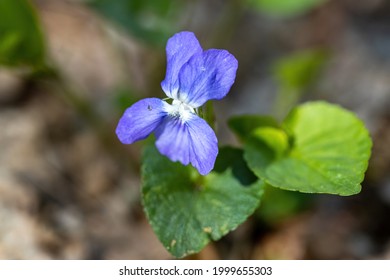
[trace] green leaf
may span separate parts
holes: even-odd
[[[292,89],[301,90],[313,83],[316,79],[327,57],[326,52],[319,50],[305,50],[307,51],[302,51],[283,58],[277,61],[274,67],[274,74],[277,80],[281,86]]]
[[[241,115],[239,116],[234,116],[228,120],[228,125],[238,137],[241,141],[245,141],[246,137],[247,139],[255,129],[261,127],[279,127],[279,125],[275,119],[271,117],[267,116],[253,115]]]
[[[146,0],[140,1],[118,0],[91,0],[88,3],[99,12],[106,17],[125,29],[136,37],[148,43],[163,46],[177,24],[177,20],[179,16],[178,12],[183,2],[176,0]]]
[[[284,190],[267,185],[265,188],[264,193],[261,204],[259,208],[256,212],[259,217],[267,223],[272,225],[277,224],[284,221],[289,218],[295,216],[299,213],[307,209],[311,204],[314,194],[309,194]]]
[[[159,154],[155,147],[147,146],[143,156],[144,162],[142,170],[143,182],[143,203],[146,214],[154,231],[167,250],[173,255],[180,258],[200,251],[210,241],[219,239],[245,221],[258,207],[262,193],[263,183],[257,180],[246,166],[242,156],[242,151],[231,148],[221,148],[216,164],[216,170],[205,176],[200,176],[194,168],[176,163]]]
[[[371,151],[372,142],[369,135],[362,122],[352,113],[338,106],[329,104],[325,102],[312,102],[298,107],[290,113],[284,122],[283,126],[289,137],[284,137],[284,131],[275,129],[266,131],[259,129],[254,131],[250,140],[245,143],[244,156],[253,172],[260,178],[264,179],[270,185],[283,189],[311,193],[325,193],[343,195],[352,195],[360,192],[361,188],[360,184],[364,177]]]
[[[28,65],[37,66],[43,66],[45,53],[45,47],[40,27],[34,10],[27,0],[18,0],[6,1],[0,1],[0,64],[8,66]]]
[[[303,14],[316,7],[322,4],[326,0],[250,0],[250,4],[251,3],[261,11],[270,15],[288,17],[295,16]]]
[[[139,100],[136,93],[133,89],[129,88],[119,88],[114,92],[113,97],[113,104],[117,109],[118,107],[118,112],[123,112],[129,107]]]
[[[299,101],[302,96],[310,90],[310,87],[314,85],[320,75],[326,60],[327,56],[326,52],[319,50],[307,50],[298,52],[278,60],[273,67],[273,75],[278,84],[278,92],[275,104],[275,111],[277,116],[285,117],[286,113],[290,111]]]

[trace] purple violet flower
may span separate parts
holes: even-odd
[[[204,51],[195,36],[192,32],[179,32],[169,39],[166,47],[167,61],[167,67],[165,79],[161,83],[162,88],[168,98],[172,99],[172,103],[156,98],[145,98],[135,103],[125,111],[117,126],[116,133],[120,141],[125,144],[131,144],[136,141],[144,139],[154,132],[156,137],[156,146],[160,153],[166,156],[173,161],[178,161],[185,165],[191,164],[203,175],[208,174],[213,168],[218,152],[218,142],[214,132],[207,122],[197,115],[197,109],[207,101],[213,99],[221,99],[225,97],[234,82],[238,63],[234,56],[225,50],[211,49]]]

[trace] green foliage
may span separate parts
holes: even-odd
[[[142,171],[143,181],[142,191],[144,208],[148,218],[157,236],[170,253],[176,257],[181,257],[198,252],[210,241],[219,239],[245,221],[258,207],[263,190],[263,183],[257,180],[251,171],[247,168],[243,159],[241,150],[230,148],[221,148],[216,164],[215,171],[204,177],[200,176],[191,166],[183,166],[179,163],[174,163],[162,155],[153,147],[149,146],[145,151]]]
[[[312,199],[314,195],[297,192],[288,191],[277,188],[267,185],[265,188],[264,194],[262,200],[261,205],[257,211],[257,215],[264,221],[269,224],[273,225],[283,221],[305,210],[311,205]]]
[[[165,0],[91,0],[88,3],[99,12],[106,17],[119,25],[138,38],[149,43],[163,46],[168,38],[172,35],[175,22],[177,26],[178,11],[183,1],[173,0],[175,1]]]
[[[268,116],[252,115],[242,115],[238,116],[235,116],[229,119],[228,124],[232,130],[238,137],[242,141],[244,141],[256,128],[264,126],[267,127],[273,127],[278,128],[279,126],[278,122],[273,118]]]
[[[119,88],[114,92],[113,101],[113,105],[117,108],[119,112],[123,112],[129,107],[139,100],[136,97],[135,91],[129,88]]]
[[[298,52],[277,61],[274,67],[274,74],[277,80],[281,86],[287,89],[296,90],[301,90],[312,84],[316,79],[327,57],[325,51],[313,50],[308,50],[306,51]]]
[[[15,0],[9,1],[4,0],[0,2],[0,64],[8,66],[17,66],[24,65],[41,66],[44,64],[45,48],[43,38],[37,18],[34,10],[27,0]]]
[[[322,4],[326,0],[250,0],[250,4],[251,3],[261,11],[267,14],[276,16],[287,17],[295,16],[303,14],[318,6]]]
[[[350,195],[358,193],[361,189],[360,185],[367,167],[372,145],[370,137],[362,122],[352,113],[338,106],[329,104],[325,102],[312,102],[298,107],[291,112],[282,124],[283,130],[279,129],[262,127],[255,130],[245,144],[244,156],[253,172],[272,186],[288,190],[312,193],[325,193],[343,195]]]
[[[327,59],[327,54],[321,50],[306,50],[288,56],[281,59],[276,62],[273,68],[273,75],[278,84],[279,89],[275,103],[275,112],[277,116],[283,117],[297,104],[300,99],[310,88],[316,81]]]

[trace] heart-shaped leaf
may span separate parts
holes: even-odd
[[[360,192],[361,188],[360,184],[364,177],[371,151],[372,142],[364,124],[352,113],[338,106],[329,104],[325,102],[312,102],[298,107],[289,114],[283,124],[284,131],[276,128],[259,128],[254,131],[250,139],[245,145],[245,158],[253,172],[272,186],[288,190],[312,193],[325,193],[343,195],[351,195]]]
[[[229,148],[221,149],[216,164],[215,171],[206,176],[200,176],[194,168],[169,161],[166,157],[160,155],[154,147],[150,146],[145,149],[142,172],[143,178],[143,203],[146,214],[154,231],[167,250],[173,255],[180,258],[200,251],[210,241],[219,239],[245,221],[258,207],[263,190],[263,183],[257,180],[253,173],[247,168],[242,156],[243,152],[237,149]]]

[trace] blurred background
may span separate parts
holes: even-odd
[[[226,98],[215,103],[218,137],[221,145],[240,145],[225,124],[230,116],[242,114],[268,114],[282,120],[292,106],[308,100],[325,100],[353,110],[366,124],[374,140],[372,156],[361,193],[351,197],[301,194],[273,189],[267,190],[261,206],[243,225],[220,240],[209,245],[201,252],[188,258],[197,259],[390,259],[390,2],[386,0],[156,0],[0,0],[0,259],[172,259],[155,236],[142,210],[140,191],[140,151],[144,143],[126,146],[117,141],[115,127],[124,109],[139,99],[150,96],[165,97],[159,85],[165,75],[165,43],[177,31],[187,30],[194,31],[204,48],[223,48],[234,54],[240,63],[235,85]]]

